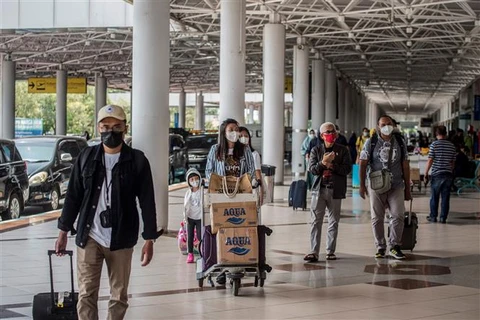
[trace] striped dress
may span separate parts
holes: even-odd
[[[215,173],[222,176],[225,176],[225,162],[217,160],[216,155],[218,144],[212,146],[208,155],[205,173],[208,182],[212,173]],[[255,177],[255,167],[254,158],[251,151],[249,147],[246,147],[244,151],[244,155],[240,160],[240,176],[246,173],[250,174],[250,177]]]
[[[433,158],[432,171],[431,175],[434,176],[444,174],[452,174],[453,170],[453,163],[456,157],[456,151],[455,147],[453,143],[445,139],[435,140],[430,146],[429,151],[429,158]]]

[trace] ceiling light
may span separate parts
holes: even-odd
[[[448,67],[449,70],[452,70],[453,68],[452,64],[451,66],[450,64]]]
[[[354,38],[354,33],[352,32],[348,32],[348,38],[352,38],[350,39]]]
[[[345,21],[345,17],[343,15],[339,15],[337,18],[337,21],[340,22],[344,22]]]
[[[465,43],[470,43],[471,42],[471,38],[470,37],[466,37],[465,39]]]
[[[31,61],[30,60],[27,56],[26,61],[27,62]]]
[[[476,20],[475,21],[475,26],[480,26],[480,20],[478,19]]]
[[[365,54],[361,54],[361,59],[365,60],[366,59],[366,55]]]
[[[356,50],[361,50],[361,47],[358,43],[355,47]]]
[[[261,6],[260,4],[260,11],[267,11],[268,10],[266,6],[267,5],[262,4]]]
[[[406,33],[409,34],[413,33],[413,28],[411,27],[407,27],[406,29]]]
[[[460,55],[461,54],[463,54],[463,49],[458,49],[457,53]]]
[[[217,12],[213,12],[211,16],[213,20],[214,18],[214,20],[217,19],[218,19],[218,13]]]
[[[43,57],[45,58],[49,55],[47,53],[43,53]]]
[[[406,62],[409,66],[411,64],[411,60],[407,60]]]
[[[405,54],[408,56],[412,56],[412,52],[409,51]]]
[[[91,44],[91,43],[88,39],[86,42],[85,40],[85,45],[88,46],[92,45]]]
[[[263,42],[260,42],[259,45],[261,47],[263,47]]]
[[[411,67],[407,67],[406,69],[407,71],[411,71]]]
[[[365,64],[368,68],[371,64],[370,63],[370,62],[367,61]]]
[[[171,44],[173,47],[176,43],[176,40],[171,40]]]
[[[412,46],[412,41],[408,40],[406,43],[407,46],[410,47]]]
[[[203,37],[203,41],[208,41],[209,39],[208,35],[204,35]]]
[[[455,58],[452,59],[453,62],[458,62],[459,59],[455,57]]]
[[[115,39],[116,38],[116,34],[115,33],[111,33],[110,36],[111,39]]]
[[[123,50],[119,50],[118,53],[121,55],[123,55]]]
[[[64,46],[63,51],[66,52],[67,50],[66,46],[65,48]]]
[[[316,49],[312,48],[310,50],[311,53],[316,53]]]
[[[193,59],[191,63],[193,65],[195,65],[195,61]]]

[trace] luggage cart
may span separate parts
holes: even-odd
[[[233,264],[213,264],[204,271],[204,264],[205,254],[202,250],[204,238],[206,235],[210,236],[211,228],[206,223],[205,215],[209,215],[211,202],[208,193],[206,193],[204,199],[203,213],[202,218],[202,239],[199,246],[200,258],[196,260],[196,278],[198,282],[198,287],[203,288],[205,280],[211,287],[215,287],[214,279],[223,273],[231,285],[231,291],[234,296],[238,296],[242,278],[253,277],[255,287],[263,287],[266,279],[266,275],[273,269],[264,261],[260,261],[261,254],[265,260],[264,253],[260,252],[260,247],[265,248],[265,237],[270,235],[273,231],[269,228],[264,226],[257,226],[259,249],[259,263]],[[257,195],[254,189],[253,194],[241,194],[240,198],[248,198],[253,201],[256,201]],[[260,215],[261,208],[257,205],[257,213],[260,224],[261,213]],[[236,200],[233,197],[229,201]],[[216,240],[214,244],[216,248]],[[216,236],[211,236],[215,238]]]

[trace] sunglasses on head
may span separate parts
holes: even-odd
[[[333,130],[328,130],[324,132],[322,133],[324,134],[333,134],[337,131]]]

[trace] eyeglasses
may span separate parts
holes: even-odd
[[[112,131],[117,133],[124,132],[125,130],[125,126],[123,125],[116,125],[112,127],[106,126],[101,126],[100,128],[100,132],[108,132]]]
[[[334,130],[328,130],[322,133],[323,134],[333,134],[337,132]]]

